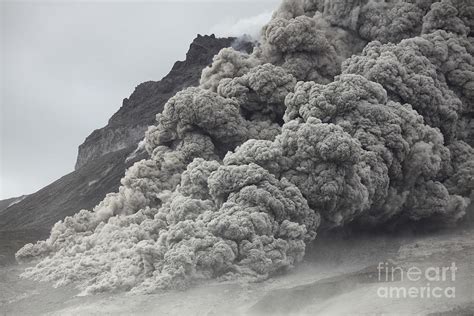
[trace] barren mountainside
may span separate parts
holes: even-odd
[[[142,139],[147,126],[153,122],[157,113],[161,112],[166,101],[177,92],[188,86],[194,86],[198,84],[202,69],[211,63],[213,57],[220,49],[230,46],[236,38],[217,38],[213,35],[209,36],[198,35],[191,44],[184,61],[176,61],[169,74],[159,81],[148,81],[137,86],[129,98],[124,99],[122,106],[110,119],[105,127],[95,130],[80,146],[75,170],[35,193],[27,196],[19,202],[7,207],[11,202],[5,200],[0,211],[0,231],[33,230],[48,231],[55,222],[73,214],[82,209],[90,209],[103,199],[106,194],[117,190],[126,169],[136,160],[145,157],[139,156],[132,160],[125,162],[128,155],[136,149],[138,142]]]
[[[217,38],[213,35],[209,36],[198,35],[191,44],[185,60],[176,62],[169,73],[159,81],[147,81],[137,86],[129,98],[125,98],[121,107],[109,120],[108,124],[104,127],[93,131],[79,147],[78,155],[75,169],[80,168],[90,161],[109,153],[126,148],[132,145],[135,146],[143,137],[146,128],[154,123],[156,114],[161,112],[166,101],[177,92],[186,87],[197,85],[201,74],[201,70],[211,62],[212,58],[221,48],[230,46],[235,38]]]

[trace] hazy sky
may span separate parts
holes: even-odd
[[[0,199],[34,192],[73,170],[77,153],[77,148],[92,131],[105,125],[108,119],[120,106],[123,98],[128,97],[139,83],[149,80],[157,80],[166,75],[176,60],[182,60],[192,40],[197,34],[236,35],[241,32],[255,32],[256,26],[269,19],[271,12],[278,4],[280,0],[246,1],[182,1],[124,2],[112,1],[90,2],[55,1],[7,2],[0,0],[0,137]]]

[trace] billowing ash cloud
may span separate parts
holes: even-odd
[[[429,219],[452,224],[463,218],[474,186],[474,159],[472,127],[474,93],[473,22],[474,4],[470,0],[414,1],[306,1],[284,1],[262,30],[260,42],[250,55],[227,48],[216,55],[211,66],[203,71],[200,86],[186,89],[169,100],[154,126],[147,131],[144,142],[150,158],[138,162],[128,170],[117,193],[111,193],[91,211],[84,210],[56,224],[47,240],[25,246],[16,254],[19,260],[42,259],[35,267],[27,269],[23,276],[39,280],[55,281],[58,286],[73,282],[87,293],[122,290],[145,293],[160,289],[181,288],[201,279],[265,278],[290,268],[303,259],[306,245],[314,239],[318,230],[350,225],[374,227],[388,223]]]

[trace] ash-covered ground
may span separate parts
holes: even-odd
[[[0,282],[2,286],[0,297],[0,313],[7,315],[203,315],[453,315],[472,315],[474,311],[473,273],[474,269],[474,223],[454,230],[445,230],[434,233],[412,234],[403,233],[393,234],[367,233],[349,236],[338,233],[322,237],[310,247],[304,261],[289,273],[285,273],[263,282],[254,283],[234,281],[224,282],[210,281],[196,285],[186,290],[160,291],[154,294],[132,295],[125,293],[106,293],[89,296],[78,296],[79,292],[73,285],[53,289],[52,283],[40,283],[19,278],[26,265],[11,265],[0,267]],[[457,268],[454,282],[420,280],[416,282],[396,277],[394,281],[386,282],[384,271],[379,275],[377,268],[381,262],[405,269],[416,267],[421,269],[451,266],[454,261]],[[429,283],[431,288],[455,287],[455,297],[406,298],[380,297],[377,291],[382,287],[390,286],[399,288],[426,287]]]

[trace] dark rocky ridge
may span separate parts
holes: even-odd
[[[144,154],[138,156],[131,160],[125,160],[136,148],[138,143],[143,137],[143,133],[147,126],[154,123],[155,115],[162,110],[166,101],[178,91],[186,87],[198,84],[201,72],[204,67],[211,63],[213,57],[220,49],[230,46],[236,38],[217,38],[213,35],[209,36],[198,36],[193,41],[186,56],[186,60],[176,62],[169,74],[159,81],[151,81],[140,84],[128,99],[124,99],[122,107],[110,118],[108,125],[93,132],[79,148],[79,154],[75,170],[35,193],[27,196],[22,201],[5,208],[0,208],[0,232],[7,233],[19,232],[26,236],[25,230],[39,232],[34,238],[44,238],[54,223],[82,209],[91,209],[101,201],[107,193],[117,191],[125,170],[135,161],[144,158]],[[4,204],[8,205],[12,202],[7,200]]]
[[[109,120],[105,127],[93,131],[79,147],[77,161],[75,167],[76,171],[87,163],[108,153],[123,149],[131,145],[135,145],[143,138],[145,129],[154,122],[156,114],[161,112],[166,101],[177,92],[188,86],[194,86],[198,84],[202,69],[211,63],[213,56],[221,49],[232,45],[236,38],[217,38],[213,35],[209,36],[198,35],[191,44],[184,61],[176,61],[169,74],[159,81],[148,81],[137,86],[129,98],[125,98],[121,107]],[[249,46],[243,48],[249,49]]]

